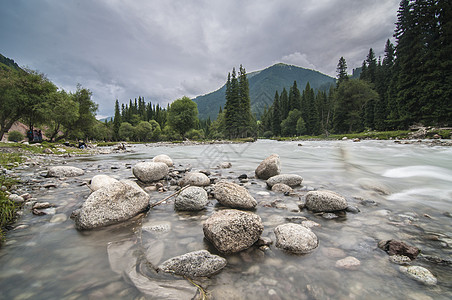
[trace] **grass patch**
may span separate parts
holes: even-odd
[[[20,210],[20,206],[9,199],[8,198],[6,192],[0,189],[0,246],[4,242],[5,238],[5,232],[9,225],[13,223],[16,217],[16,213],[19,208]],[[0,176],[0,186],[3,186],[9,189],[15,184],[17,183],[17,181],[8,177]]]
[[[285,137],[274,137],[273,139],[280,141],[313,140],[339,140],[346,136],[349,139],[357,139],[355,138],[364,139],[377,139],[381,140],[400,139],[405,139],[409,137],[410,131],[405,131],[399,130],[397,131],[387,131],[381,132],[371,131],[358,133],[342,134],[332,134],[327,136],[325,135],[313,136],[309,136]]]
[[[21,164],[24,160],[24,159],[20,153],[0,153],[0,166],[7,169],[11,169],[14,167],[16,167]]]

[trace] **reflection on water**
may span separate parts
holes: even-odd
[[[452,299],[452,266],[444,262],[435,264],[431,259],[419,258],[412,264],[426,267],[438,278],[438,284],[432,287],[421,284],[403,275],[395,264],[389,262],[387,254],[377,248],[378,240],[398,239],[420,248],[424,255],[450,261],[452,253],[451,215],[452,211],[452,149],[419,145],[400,145],[385,141],[365,141],[358,143],[347,141],[321,142],[290,142],[258,141],[252,144],[172,146],[134,145],[131,152],[72,159],[68,164],[81,167],[86,171],[85,176],[64,180],[44,179],[29,170],[22,171],[23,176],[36,178],[38,186],[50,181],[57,183],[57,189],[38,188],[29,192],[40,202],[50,202],[57,206],[56,213],[68,216],[90,195],[88,188],[81,184],[96,174],[106,174],[120,179],[132,177],[130,166],[141,160],[147,160],[158,154],[169,154],[178,165],[195,169],[213,168],[224,161],[232,162],[232,169],[215,169],[224,178],[236,181],[240,174],[254,175],[254,170],[261,160],[274,152],[281,156],[282,173],[300,174],[304,179],[304,186],[296,190],[299,196],[285,196],[271,192],[266,195],[261,193],[266,190],[264,181],[252,179],[244,184],[259,203],[256,213],[261,216],[265,227],[262,235],[275,240],[273,229],[278,225],[304,217],[321,225],[313,228],[320,241],[319,247],[308,255],[291,255],[272,246],[264,252],[256,248],[226,257],[229,264],[220,274],[198,281],[214,299]],[[157,298],[144,294],[153,293],[148,280],[162,280],[148,264],[137,263],[144,260],[156,265],[171,257],[202,249],[217,253],[204,239],[201,222],[221,207],[212,199],[206,210],[199,213],[185,213],[175,212],[171,201],[153,208],[144,219],[87,232],[77,232],[71,219],[58,223],[51,223],[51,215],[37,217],[26,211],[18,223],[19,228],[8,233],[8,244],[0,250],[0,299],[124,299]],[[360,213],[343,215],[337,218],[329,219],[297,208],[306,191],[313,189],[328,189],[343,194],[350,204],[359,208]],[[351,255],[362,262],[358,270],[345,270],[335,267],[336,261]],[[145,234],[140,230],[142,222],[148,226],[167,224],[167,230],[158,235]],[[130,257],[137,266],[136,270],[127,276],[121,271],[122,265],[131,263],[114,257]],[[169,195],[171,191],[164,193],[152,192],[151,201],[157,201]],[[182,278],[169,277],[177,285]]]

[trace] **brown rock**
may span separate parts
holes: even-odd
[[[378,247],[386,252],[390,255],[403,255],[408,257],[412,260],[413,260],[419,255],[420,251],[417,247],[411,246],[403,242],[394,240],[390,240],[386,241],[381,241],[378,243]]]

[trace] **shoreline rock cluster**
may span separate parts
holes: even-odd
[[[245,187],[233,182],[209,177],[210,171],[203,170],[199,172],[174,167],[174,163],[168,155],[158,155],[151,161],[139,162],[132,166],[132,172],[140,185],[130,180],[117,180],[105,175],[97,175],[92,178],[89,186],[92,192],[80,208],[73,213],[76,228],[80,230],[93,229],[125,221],[147,211],[153,205],[151,200],[152,194],[148,194],[157,189],[164,191],[164,186],[159,182],[164,181],[180,190],[174,193],[174,210],[179,211],[188,211],[195,212],[205,209],[210,199],[216,199],[220,207],[202,223],[202,227],[205,239],[211,243],[221,255],[229,255],[243,251],[255,245],[265,250],[273,241],[261,236],[264,231],[264,225],[261,218],[255,211],[259,203]],[[162,271],[190,277],[207,276],[218,273],[228,262],[220,256],[215,256],[206,250],[202,250],[169,259],[158,267]],[[319,246],[319,239],[312,230],[317,224],[307,219],[300,224],[289,222],[278,226],[273,229],[276,241],[274,246],[282,251],[300,255],[314,251]],[[265,180],[268,189],[288,195],[295,193],[293,189],[301,186],[303,178],[296,174],[281,174],[281,164],[279,155],[272,154],[261,162],[255,171],[255,178]],[[346,199],[335,192],[325,190],[321,191],[311,191],[306,194],[305,208],[314,213],[325,213],[343,211],[348,207]],[[49,174],[57,176],[77,176],[77,170],[68,166],[49,170]],[[346,261],[345,266],[360,264]],[[231,163],[223,164],[229,168]],[[249,180],[243,176],[241,180]]]

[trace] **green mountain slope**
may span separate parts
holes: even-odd
[[[18,70],[22,70],[21,69],[17,63],[15,63],[15,61],[6,57],[1,54],[0,55],[0,65],[2,68],[7,67]]]
[[[287,92],[296,80],[298,88],[302,92],[308,81],[314,90],[327,90],[331,84],[335,84],[335,78],[328,76],[317,71],[302,68],[296,66],[279,63],[265,69],[247,74],[250,90],[251,108],[253,113],[260,117],[266,106],[270,106],[274,100],[275,91],[281,92],[285,87]],[[197,103],[200,119],[206,119],[209,117],[213,120],[217,116],[220,106],[224,108],[225,102],[225,85],[216,91],[205,95],[196,97],[193,101]]]

